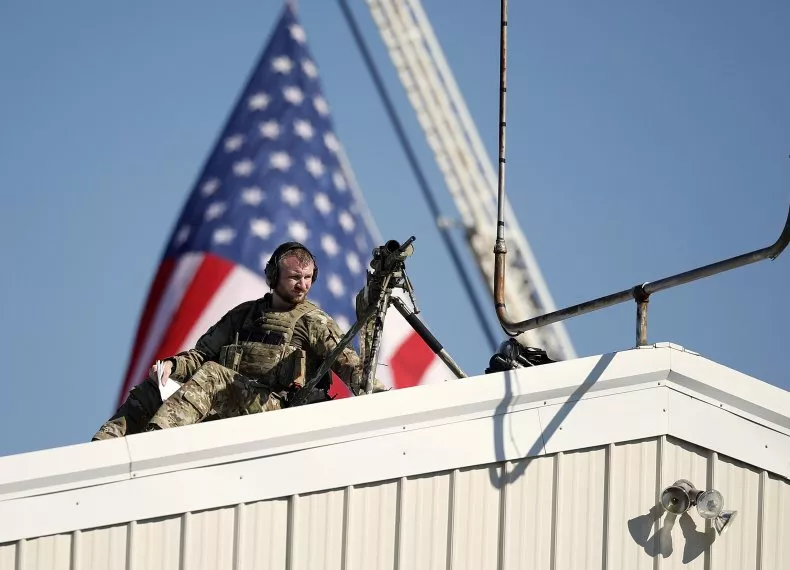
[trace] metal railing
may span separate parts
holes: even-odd
[[[494,249],[495,259],[494,287],[496,312],[502,327],[509,336],[516,336],[527,331],[588,313],[633,299],[637,304],[636,333],[636,346],[647,345],[647,316],[649,299],[651,294],[756,262],[767,258],[776,259],[790,242],[790,210],[782,232],[776,242],[767,247],[710,264],[652,282],[648,282],[608,295],[519,322],[509,319],[505,302],[505,274],[507,249],[504,237],[505,157],[507,17],[507,0],[501,0],[500,55],[499,132],[498,212],[497,235]]]

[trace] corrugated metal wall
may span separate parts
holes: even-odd
[[[524,460],[489,465],[212,510],[0,545],[0,570],[91,570],[342,569],[349,570],[400,569],[419,570],[527,568],[561,570],[607,569],[620,570],[673,569],[777,570],[790,567],[790,488],[789,482],[684,442],[663,437]],[[672,521],[655,506],[660,489],[680,478],[689,479],[699,487],[715,487],[724,494],[726,508],[740,511],[730,530],[721,537],[693,511]]]

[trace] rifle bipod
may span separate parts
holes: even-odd
[[[401,245],[393,239],[382,246],[374,248],[366,285],[362,292],[369,304],[357,316],[357,320],[327,356],[315,374],[294,396],[289,403],[291,407],[305,402],[312,391],[330,369],[335,360],[356,335],[367,325],[371,318],[375,318],[370,335],[364,333],[361,342],[363,357],[362,384],[365,393],[372,393],[376,359],[380,348],[384,323],[389,307],[393,305],[414,330],[459,379],[467,377],[437,339],[417,316],[418,311],[413,289],[405,269],[405,259],[413,253],[412,243],[416,239],[413,235]],[[414,312],[398,296],[394,296],[393,292],[395,288],[404,290],[409,296],[414,307]]]

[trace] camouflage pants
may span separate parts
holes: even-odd
[[[203,364],[182,387],[164,402],[150,421],[146,430],[164,429],[202,422],[210,413],[218,419],[227,418],[273,410],[280,408],[279,399],[263,389],[253,386],[250,379],[211,360]]]
[[[113,416],[104,424],[100,428],[91,440],[93,441],[115,438],[142,432],[143,430],[162,404],[160,393],[155,382],[146,379],[131,390],[129,395]]]

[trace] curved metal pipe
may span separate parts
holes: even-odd
[[[641,304],[647,302],[651,294],[657,292],[769,258],[774,259],[780,255],[790,242],[790,209],[782,232],[778,239],[770,246],[655,281],[637,285],[628,289],[520,322],[503,321],[502,314],[507,315],[502,302],[502,313],[498,308],[497,313],[503,328],[508,335],[515,336],[523,332],[581,315],[630,300],[634,300]],[[497,275],[501,280],[500,285],[504,292],[504,274],[497,271]],[[643,317],[644,334],[646,337],[646,313]]]
[[[494,249],[495,259],[494,292],[496,314],[503,329],[509,336],[516,336],[526,331],[548,325],[630,300],[638,302],[638,318],[637,345],[646,344],[647,318],[647,303],[651,294],[768,258],[774,259],[780,255],[790,242],[790,209],[782,232],[777,240],[770,246],[651,282],[640,284],[625,290],[526,320],[517,322],[510,320],[505,303],[505,261],[507,250],[504,235],[505,161],[506,95],[507,10],[507,0],[501,0],[500,51],[499,144],[498,210],[496,240]]]

